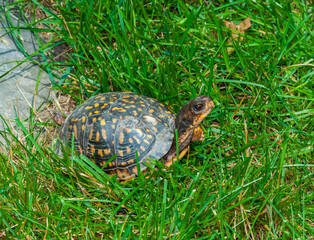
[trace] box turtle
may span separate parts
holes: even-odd
[[[200,126],[201,121],[208,115],[214,106],[214,104],[210,97],[201,95],[192,100],[184,105],[176,116],[163,104],[151,98],[130,93],[105,93],[94,96],[79,106],[67,117],[62,126],[60,134],[60,138],[65,142],[70,143],[74,134],[74,140],[75,148],[77,152],[84,155],[93,161],[109,175],[113,176],[116,175],[121,180],[129,180],[138,174],[136,158],[138,161],[141,171],[145,171],[148,167],[144,164],[151,159],[162,159],[165,165],[169,166],[177,159],[176,150],[175,129],[178,129],[178,138],[179,158],[182,158],[188,150],[190,141],[203,140],[203,132]],[[115,157],[112,161],[108,162],[114,155]]]

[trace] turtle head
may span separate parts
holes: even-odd
[[[187,103],[183,106],[177,115],[175,122],[175,126],[178,131],[178,149],[180,153],[179,158],[183,157],[186,152],[191,141],[198,140],[202,140],[203,132],[199,126],[202,121],[211,111],[215,107],[213,102],[211,98],[207,96],[200,95]],[[164,157],[164,164],[168,166],[172,164],[172,162],[176,160],[175,154],[176,156],[176,138],[174,138],[170,149]]]
[[[182,107],[178,114],[176,118],[176,129],[178,129],[178,133],[181,134],[187,131],[197,128],[202,121],[211,111],[215,106],[211,98],[207,96],[201,95],[186,103],[183,107]]]

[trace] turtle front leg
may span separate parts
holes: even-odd
[[[192,138],[191,142],[192,141],[202,141],[204,139],[204,135],[203,130],[199,125],[196,129],[195,127]]]
[[[164,161],[164,164],[169,167],[171,165],[176,161],[177,161],[177,155],[174,155],[171,159]],[[182,150],[179,154],[179,159],[181,159],[185,156],[188,151],[189,153],[190,146],[188,145],[187,147]]]

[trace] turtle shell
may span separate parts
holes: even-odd
[[[175,125],[175,115],[163,104],[154,99],[130,93],[102,93],[91,98],[77,108],[65,121],[62,127],[60,136],[65,142],[70,143],[73,135],[76,152],[86,156],[94,162],[109,175],[115,175],[122,180],[127,180],[137,175],[137,159],[142,172],[148,167],[143,163],[151,161],[149,159],[160,159],[167,153],[171,146],[174,137]],[[108,159],[114,159],[108,163]]]

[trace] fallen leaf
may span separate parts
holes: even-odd
[[[249,16],[248,18],[244,19],[241,23],[237,25],[230,21],[224,21],[224,25],[231,30],[232,33],[231,34],[233,39],[235,39],[239,40],[239,44],[240,46],[242,39],[243,41],[243,35],[247,29],[249,29],[252,25],[251,21]],[[234,48],[232,47],[228,47],[228,53],[230,53],[234,51]],[[231,42],[229,39],[228,43],[231,44]],[[240,35],[240,40],[239,38]]]

